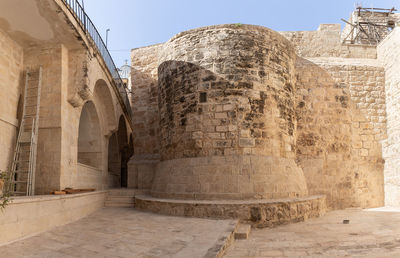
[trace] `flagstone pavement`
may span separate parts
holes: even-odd
[[[169,257],[205,257],[232,232],[236,224],[236,220],[218,220],[165,216],[139,211],[132,208],[103,208],[88,216],[77,221],[31,237],[0,247],[0,258],[38,257],[36,258],[78,257]]]
[[[362,210],[360,209],[350,209],[334,211],[328,213],[323,217],[315,219],[311,219],[305,222],[281,226],[271,229],[252,229],[249,239],[237,241],[228,249],[225,258],[244,257],[400,257],[400,209],[381,208],[377,209]],[[349,224],[343,224],[343,220],[349,220]]]

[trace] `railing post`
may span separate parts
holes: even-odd
[[[93,42],[101,56],[107,68],[111,74],[113,80],[118,89],[118,91],[122,99],[123,104],[125,107],[129,115],[132,116],[132,112],[130,106],[127,92],[125,88],[121,86],[122,79],[121,79],[117,69],[113,60],[99,33],[94,25],[84,10],[84,6],[82,7],[78,0],[62,0],[69,8],[80,23],[85,33]]]

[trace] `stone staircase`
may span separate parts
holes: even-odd
[[[147,194],[147,191],[143,190],[136,189],[122,188],[118,188],[116,189],[110,189],[107,196],[105,203],[105,207],[128,207],[133,208],[134,206],[135,196],[138,194]]]

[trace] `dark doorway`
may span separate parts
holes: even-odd
[[[118,142],[120,155],[121,159],[120,158],[121,164],[120,163],[121,183],[121,187],[128,187],[128,168],[127,164],[129,160],[130,157],[129,152],[129,147],[127,131],[125,119],[122,115],[119,120],[118,133]]]
[[[127,146],[125,146],[122,151],[121,154],[121,187],[127,187],[128,185],[128,169],[127,164],[129,160],[129,155]]]

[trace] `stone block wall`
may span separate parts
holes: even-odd
[[[385,69],[385,84],[386,102],[387,124],[387,140],[383,142],[383,156],[385,160],[385,204],[389,206],[400,206],[400,103],[400,28],[395,28],[378,46],[378,59],[382,62]]]
[[[327,206],[336,209],[348,207],[375,207],[383,204],[383,163],[379,141],[383,137],[385,125],[384,121],[373,124],[368,116],[376,115],[378,111],[385,110],[367,106],[371,103],[366,101],[373,90],[369,91],[363,88],[375,81],[376,77],[382,77],[382,67],[370,67],[322,66],[305,59],[299,58],[296,68],[297,74],[297,118],[298,122],[297,153],[297,159],[303,170],[307,181],[308,190],[312,194],[325,194],[327,198]],[[379,85],[382,86],[382,79]]]
[[[61,72],[63,67],[61,62],[62,58],[62,52],[67,51],[63,45],[41,48],[30,48],[24,50],[24,68],[36,70],[42,67],[42,81],[41,96],[39,116],[39,129],[37,154],[36,185],[35,190],[37,194],[43,194],[60,188],[60,177],[61,169],[59,161],[61,160],[61,89],[62,79]]]
[[[63,1],[44,1],[34,0],[21,7],[1,0],[1,9],[0,36],[0,106],[0,170],[7,169],[14,151],[17,126],[18,101],[25,82],[23,78],[26,71],[43,68],[37,159],[35,194],[45,194],[66,187],[90,187],[95,185],[98,190],[107,188],[109,184],[108,162],[108,146],[110,136],[121,128],[123,132],[119,145],[121,153],[130,155],[128,139],[132,138],[131,118],[124,110],[119,97],[119,90],[112,77],[113,71],[109,71],[101,55],[78,21]],[[80,169],[77,158],[80,121],[82,107],[88,102],[93,103],[98,122],[96,126],[98,130],[96,157],[98,169]],[[21,17],[10,18],[10,13],[19,13]],[[41,24],[40,29],[33,28],[31,24]],[[117,162],[126,159],[122,154]],[[119,126],[119,121],[123,121],[123,126]],[[97,87],[100,83],[102,87]]]
[[[20,198],[15,198],[1,214],[0,227],[0,245],[2,245],[31,236],[80,219],[90,214],[103,207],[107,193],[106,191],[97,191],[89,193],[57,196],[36,196]]]
[[[160,44],[132,50],[131,55],[132,100],[133,126],[133,136],[134,154],[129,163],[128,170],[128,187],[132,187],[142,189],[150,189],[153,181],[155,165],[159,160],[159,120],[160,118],[158,110],[158,55],[162,48],[161,44]]]
[[[166,160],[177,158],[218,155],[251,154],[293,158],[294,154],[291,148],[294,142],[296,123],[294,115],[294,69],[295,55],[293,49],[286,40],[277,33],[263,27],[227,25],[203,28],[179,34],[165,44],[159,62],[159,97],[161,149],[161,159]]]
[[[157,167],[152,191],[152,195],[202,199],[227,198],[268,198],[306,196],[307,192],[303,174],[294,161],[295,156],[294,147],[296,132],[296,124],[294,108],[294,69],[295,55],[294,50],[286,39],[277,33],[264,27],[244,25],[222,25],[201,28],[178,34],[165,44],[160,54],[158,75],[160,126],[160,148],[161,162]],[[176,167],[168,169],[173,162]],[[210,160],[219,160],[214,165]],[[216,169],[215,165],[226,169]],[[211,159],[200,159],[207,156]]]
[[[131,77],[136,80],[132,80],[132,103],[135,103],[132,107],[134,122],[134,128],[133,135],[135,150],[135,156],[140,155],[155,155],[159,154],[159,148],[158,133],[159,129],[158,98],[158,54],[162,46],[163,45],[154,45],[148,47],[137,49],[133,49],[131,55],[131,68],[132,66]]]
[[[348,91],[351,102],[355,104],[356,108],[365,116],[366,120],[365,124],[361,124],[362,127],[369,127],[376,136],[374,138],[379,141],[386,139],[386,117],[385,84],[385,72],[381,63],[376,59],[329,59],[309,58],[309,60],[328,72],[329,75],[337,86]]]
[[[108,153],[108,137],[119,128],[116,117],[122,116],[122,111],[114,95],[105,81],[103,71],[96,59],[92,59],[89,52],[72,50],[61,44],[55,44],[42,47],[24,48],[24,70],[35,69],[41,66],[43,70],[42,81],[37,159],[36,180],[35,194],[44,194],[67,187],[95,188],[99,190],[107,189],[109,185],[107,157]],[[79,166],[78,161],[78,148],[79,126],[84,101],[92,101],[95,110],[93,115],[97,116],[97,124],[91,126],[96,126],[99,138],[95,162],[97,167]],[[76,91],[81,92],[75,96],[83,96],[87,99],[76,102],[69,101]],[[98,81],[102,81],[104,89],[100,93],[96,87]],[[128,127],[124,132],[132,133]]]
[[[342,44],[340,37],[340,26],[322,24],[317,31],[295,32],[282,32],[295,45],[297,53],[300,57],[296,67],[298,87],[298,121],[297,157],[304,171],[310,193],[326,193],[329,207],[339,208],[355,206],[368,207],[382,205],[384,196],[383,181],[383,163],[381,147],[381,143],[386,137],[386,120],[384,79],[384,69],[381,63],[376,58],[376,46]],[[307,109],[312,113],[303,113]]]
[[[161,160],[155,167],[156,174],[152,183],[152,195],[157,197],[203,199],[238,199],[290,197],[303,194],[326,194],[329,209],[352,207],[375,207],[383,204],[383,162],[380,142],[386,138],[386,127],[384,69],[376,57],[376,46],[342,44],[340,25],[322,24],[317,31],[301,32],[280,32],[291,42],[289,43],[268,29],[245,25],[227,25],[206,27],[180,33],[161,46],[157,44],[157,55],[136,49],[131,52],[139,55],[136,60],[157,60],[159,93],[158,106],[160,117],[159,139]],[[136,70],[151,68],[155,75],[154,65],[138,63]],[[154,83],[153,79],[145,83],[149,90]],[[303,174],[307,185],[302,188]],[[298,56],[292,55],[292,44]],[[143,54],[149,57],[139,57]]]
[[[22,47],[10,38],[7,34],[0,30],[0,112],[0,170],[8,170],[13,156],[18,125],[17,115],[19,99],[22,93],[22,89],[24,80],[23,75],[23,51]]]
[[[376,46],[366,45],[342,44],[341,35],[341,29],[340,24],[321,24],[317,31],[303,31],[283,32],[279,32],[284,36],[293,44],[298,55],[302,57],[331,57],[354,58],[376,58]]]

